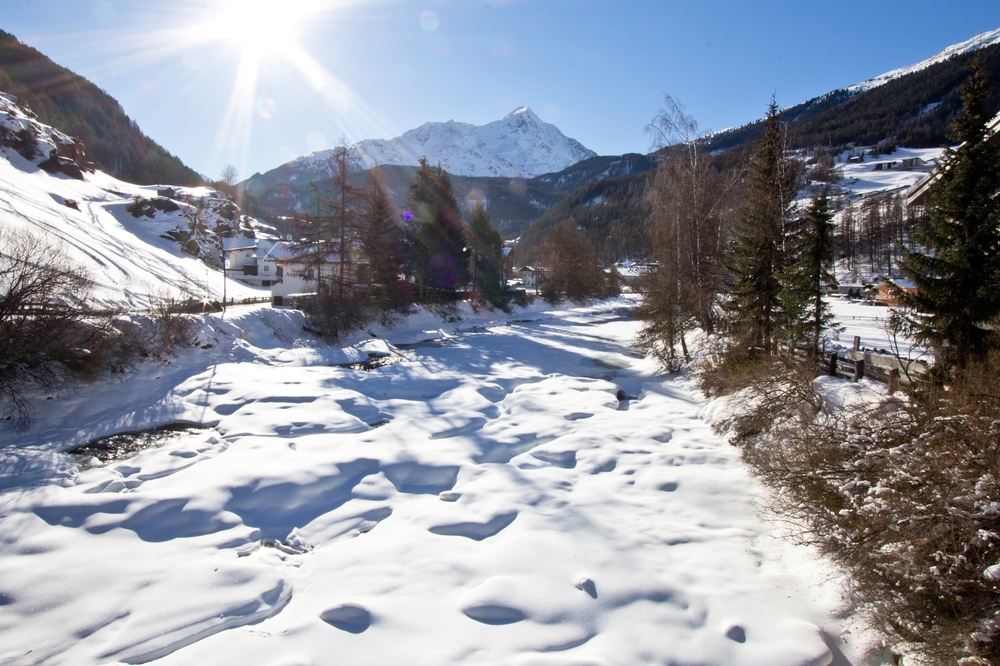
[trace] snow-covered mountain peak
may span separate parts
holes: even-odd
[[[506,115],[504,120],[515,119],[521,119],[534,122],[541,122],[537,115],[533,113],[529,107],[525,106],[521,106]]]
[[[350,147],[352,159],[359,168],[366,169],[379,165],[417,166],[422,158],[435,165],[439,164],[452,174],[465,176],[530,177],[558,171],[597,154],[567,137],[556,126],[543,122],[528,106],[520,106],[500,120],[480,126],[453,120],[445,122],[428,122],[391,140],[364,140]],[[322,151],[294,160],[280,169],[291,167],[297,179],[303,182],[320,179],[332,172],[331,151]]]

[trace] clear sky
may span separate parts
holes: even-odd
[[[158,0],[0,0],[0,27],[112,94],[146,133],[199,172],[217,179],[226,163],[235,165],[243,178],[345,139],[392,138],[429,121],[491,122],[523,105],[601,155],[649,151],[650,141],[643,128],[657,114],[666,93],[680,101],[705,131],[742,125],[763,116],[772,95],[785,107],[929,57],[950,45],[1000,27],[1000,0],[685,0]]]

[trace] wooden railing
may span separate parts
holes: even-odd
[[[817,359],[820,370],[825,374],[857,382],[865,378],[889,385],[891,390],[901,382],[909,382],[919,380],[929,369],[929,365],[921,360],[905,359],[883,351],[865,350],[860,347],[860,338],[856,336],[852,350],[845,352],[821,353]],[[798,350],[795,355],[801,359],[807,358],[810,353],[806,350]]]

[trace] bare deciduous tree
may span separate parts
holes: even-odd
[[[0,230],[0,414],[18,429],[27,429],[31,419],[31,406],[27,395],[33,388],[56,389],[63,387],[74,377],[88,376],[101,370],[108,339],[114,335],[110,316],[88,318],[84,305],[93,285],[85,271],[68,260],[60,246],[24,231]]]
[[[665,107],[647,128],[655,143],[663,148],[660,164],[647,194],[651,213],[647,226],[657,268],[645,281],[643,314],[647,322],[643,337],[647,345],[669,366],[675,362],[678,342],[686,356],[684,332],[696,326],[708,332],[714,331],[722,273],[722,263],[726,234],[725,213],[729,208],[736,178],[728,177],[712,167],[701,149],[698,125],[679,102],[667,95]]]

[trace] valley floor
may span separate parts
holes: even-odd
[[[212,321],[201,349],[38,414],[36,427],[0,450],[0,664],[196,663],[295,664],[568,664],[837,665],[873,663],[869,634],[854,630],[843,614],[842,578],[813,553],[775,538],[758,507],[762,491],[746,472],[737,450],[721,440],[699,416],[706,401],[687,380],[665,378],[632,347],[637,328],[624,299],[581,308],[527,312],[505,320],[468,317],[442,331],[425,318],[344,350],[318,350],[295,341],[292,314],[267,308],[235,310]],[[81,470],[79,461],[58,451],[105,434],[175,422],[214,425],[123,461]],[[367,372],[337,366],[375,351],[399,354],[403,361]]]

